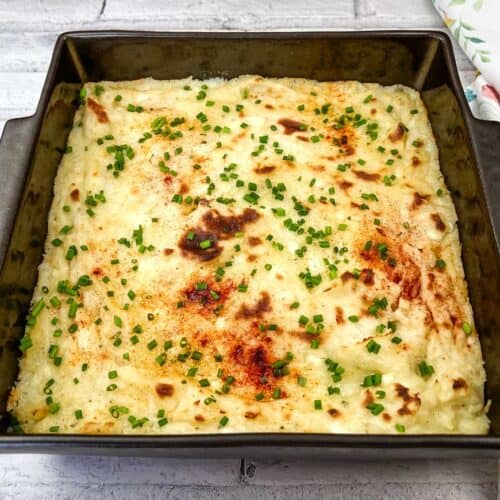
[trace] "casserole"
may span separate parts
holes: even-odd
[[[7,177],[3,184],[7,192],[23,192],[10,243],[3,237],[1,249],[6,258],[2,269],[1,280],[3,316],[2,392],[7,393],[15,377],[16,359],[15,349],[34,284],[36,267],[40,261],[54,174],[66,141],[75,108],[67,99],[81,80],[123,80],[149,76],[164,78],[232,76],[248,73],[258,73],[264,76],[285,76],[315,78],[321,80],[356,80],[386,84],[400,83],[422,89],[439,149],[442,170],[453,196],[458,214],[466,277],[482,343],[488,381],[486,397],[492,400],[492,433],[495,434],[495,346],[493,340],[497,323],[495,308],[498,304],[498,217],[498,174],[490,167],[495,158],[494,139],[499,133],[497,125],[474,121],[468,113],[451,59],[450,45],[445,35],[437,33],[367,33],[361,34],[282,34],[221,35],[103,34],[100,40],[87,33],[63,35],[58,42],[40,106],[37,112],[38,124],[28,123],[39,131],[39,141],[34,151],[30,169],[19,167],[20,177]],[[261,443],[279,444],[289,451],[301,441],[304,450],[314,455],[318,453],[318,443],[324,443],[320,450],[327,456],[349,446],[364,448],[366,455],[385,443],[394,442],[397,449],[421,443],[423,450],[441,446],[456,454],[463,453],[462,440],[486,453],[496,448],[494,437],[374,437],[286,435],[245,435],[168,438],[95,438],[73,437],[7,436],[1,440],[7,447],[57,442],[87,443],[91,448],[98,442],[126,449],[140,444],[172,450],[181,443],[207,447],[206,453],[214,446],[232,448],[239,444],[238,454],[251,445],[254,451],[262,452]],[[476,136],[481,151],[478,171],[474,163],[475,143],[471,146],[467,140],[471,123],[481,132]],[[3,143],[9,145],[9,135],[21,122],[6,124]],[[56,83],[67,82],[67,89],[56,99],[52,94]],[[26,161],[22,154],[12,152],[13,161]],[[20,185],[25,171],[28,177],[24,191]],[[19,144],[19,137],[12,137],[11,142]],[[34,131],[25,128],[27,136]],[[166,57],[170,64],[162,64]]]

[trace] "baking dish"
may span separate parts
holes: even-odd
[[[441,167],[457,208],[465,271],[486,365],[487,378],[486,397],[491,400],[491,432],[489,436],[393,436],[286,434],[229,434],[163,437],[40,435],[0,435],[0,451],[196,456],[278,456],[343,457],[380,456],[381,450],[392,457],[500,455],[500,370],[496,342],[500,324],[495,311],[500,304],[499,240],[500,232],[500,172],[496,164],[500,158],[500,124],[475,120],[470,114],[460,86],[449,39],[441,32],[377,32],[355,33],[187,33],[79,32],[59,36],[37,111],[33,117],[8,121],[0,145],[1,211],[0,257],[3,263],[0,275],[0,412],[5,411],[5,400],[16,375],[18,352],[17,347],[35,282],[46,232],[46,220],[52,197],[53,180],[78,103],[73,99],[82,81],[130,80],[148,76],[160,79],[182,78],[190,75],[200,78],[219,76],[230,77],[252,73],[268,77],[293,76],[324,80],[356,80],[386,84],[402,83],[421,90],[428,109],[440,154]],[[9,418],[4,414],[0,425],[5,432]]]

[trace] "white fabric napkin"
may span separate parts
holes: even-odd
[[[472,62],[478,70],[479,74],[475,81],[464,90],[473,114],[478,118],[489,120],[500,121],[500,0],[432,0],[434,5],[452,34]]]

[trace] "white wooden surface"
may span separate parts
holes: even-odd
[[[127,499],[150,498],[235,498],[242,499],[293,498],[434,499],[499,499],[498,464],[497,460],[438,460],[389,463],[381,456],[380,462],[258,462],[247,459],[222,461],[126,458],[72,457],[32,455],[0,455],[0,499],[113,498]],[[9,118],[31,114],[35,109],[55,39],[62,31],[88,29],[217,30],[310,30],[388,28],[443,28],[429,0],[116,0],[0,0],[0,132]],[[473,68],[461,52],[457,51],[458,64],[464,81],[471,81]]]

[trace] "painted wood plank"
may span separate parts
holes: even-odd
[[[9,72],[5,73],[0,73],[0,120],[3,121],[12,118],[31,115],[35,111],[46,75],[45,73],[26,73]]]
[[[120,22],[125,18],[143,21],[153,20],[157,26],[166,21],[170,26],[185,30],[193,25],[207,29],[216,27],[220,29],[249,29],[256,28],[263,29],[299,26],[303,28],[334,25],[339,22],[352,22],[354,18],[354,5],[352,0],[337,0],[329,3],[322,0],[310,0],[306,3],[302,0],[247,0],[243,2],[236,0],[227,0],[218,5],[210,0],[198,0],[183,2],[172,0],[161,2],[154,0],[107,0],[106,7],[101,18],[102,22]]]
[[[103,4],[103,0],[87,0],[83,1],[69,0],[0,0],[0,32],[11,31],[30,26],[38,30],[45,30],[47,25],[66,25],[91,22],[97,20],[100,14]]]
[[[46,72],[58,33],[56,32],[44,33],[24,31],[2,32],[0,28],[0,72]],[[0,78],[0,83],[5,78]]]
[[[432,5],[431,1],[409,1],[401,2],[401,0],[359,0],[355,3],[356,7],[356,15],[362,25],[376,27],[374,26],[413,27],[441,27],[442,23],[441,19]]]

